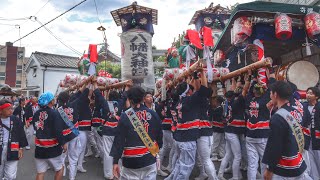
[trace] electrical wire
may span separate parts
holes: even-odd
[[[81,56],[82,54],[78,51],[69,45],[68,45],[61,40],[61,38],[57,37],[54,33],[45,26],[43,26],[48,33],[49,31],[49,35],[50,34],[63,45],[75,53]],[[36,19],[37,22],[41,25],[43,25],[40,21]]]
[[[34,17],[35,16],[48,4],[51,0],[49,0],[35,13]]]
[[[97,7],[96,0],[94,0],[95,7],[98,21],[99,21],[100,25],[102,25],[101,21],[99,17],[98,8]]]
[[[15,43],[25,38],[31,34],[32,34],[38,30],[52,22],[65,14],[72,10],[86,1],[88,0],[83,0],[66,11],[57,16],[44,24],[30,32],[22,37],[12,42]],[[0,49],[1,50],[7,47],[4,47]]]

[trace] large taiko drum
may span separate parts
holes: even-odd
[[[298,89],[303,91],[308,89],[307,88],[316,86],[319,80],[319,74],[318,70],[315,65],[314,66],[311,62],[305,61],[295,61],[297,62],[292,62],[288,64],[281,65],[276,72],[276,79],[279,80],[286,80],[296,85]]]

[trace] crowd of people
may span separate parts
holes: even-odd
[[[166,180],[188,180],[196,165],[199,169],[201,174],[195,179],[224,180],[224,173],[231,172],[234,180],[243,179],[241,171],[248,171],[246,176],[248,180],[261,179],[277,179],[320,180],[320,104],[320,90],[314,86],[307,89],[307,102],[301,103],[294,84],[282,81],[276,81],[273,74],[268,73],[268,86],[258,83],[256,75],[250,71],[244,77],[232,79],[230,89],[226,91],[226,83],[222,83],[224,95],[217,95],[208,85],[205,72],[200,69],[190,77],[173,88],[167,91],[165,99],[144,90],[139,86],[133,86],[132,82],[127,83],[121,90],[100,91],[95,77],[91,76],[73,91],[63,91],[56,97],[50,92],[43,93],[39,98],[33,97],[27,101],[22,97],[18,98],[18,105],[13,105],[16,99],[0,99],[0,148],[1,156],[0,177],[9,180],[16,179],[18,164],[18,160],[22,158],[24,149],[29,150],[34,137],[35,151],[34,155],[37,173],[36,180],[43,180],[45,173],[50,166],[56,172],[55,179],[60,180],[66,171],[70,180],[76,179],[77,171],[87,172],[83,165],[85,156],[94,155],[101,158],[105,179],[155,180],[158,175],[166,177]],[[215,166],[214,161],[222,161],[218,170]],[[164,163],[166,158],[169,163]]]

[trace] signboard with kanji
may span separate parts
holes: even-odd
[[[122,68],[121,74],[122,80],[132,79],[135,84],[139,84],[145,88],[151,89],[155,89],[154,86],[155,86],[154,71],[152,53],[152,38],[151,34],[142,30],[135,29],[122,33],[121,38],[122,53],[121,56],[121,70]]]

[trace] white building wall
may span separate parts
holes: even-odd
[[[44,82],[44,92],[51,91],[49,92],[55,93],[57,89],[58,85],[60,82],[60,80],[62,80],[65,78],[66,74],[79,74],[78,70],[76,69],[58,68],[49,68],[45,71]],[[40,87],[42,93],[43,86],[42,83]]]
[[[40,65],[37,61],[33,61],[33,65],[32,63],[31,68],[32,66],[36,66],[36,72],[34,77],[34,73],[33,68],[28,69],[28,71],[26,73],[27,81],[27,85],[28,87],[33,86],[37,86],[41,87],[42,83],[41,84],[42,80],[42,74],[43,76],[41,69],[40,70]]]

